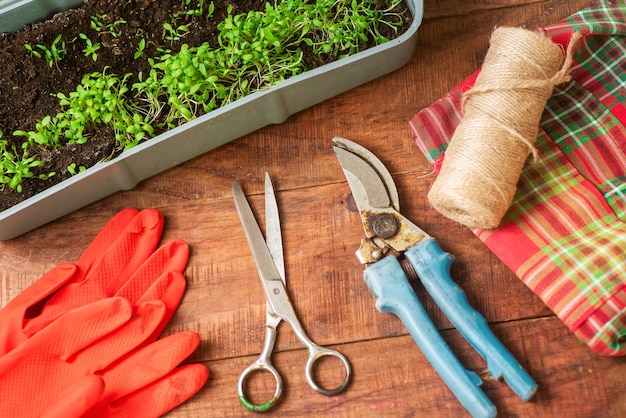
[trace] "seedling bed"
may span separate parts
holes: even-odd
[[[54,116],[70,110],[72,122],[78,113],[70,102],[85,92],[85,86],[104,82],[106,94],[115,93],[124,107],[137,98],[136,85],[148,84],[156,63],[169,68],[179,64],[165,58],[178,56],[181,51],[219,50],[229,43],[225,34],[225,21],[240,28],[242,16],[262,18],[268,13],[268,2],[253,0],[235,1],[213,0],[87,0],[82,7],[58,13],[47,21],[28,25],[18,32],[0,34],[0,94],[3,104],[0,108],[0,152],[12,152],[25,173],[17,187],[6,179],[0,186],[0,223],[6,224],[1,212],[27,202],[56,185],[81,176],[80,172],[107,161],[113,161],[122,154],[132,152],[165,133],[196,122],[202,117],[242,101],[223,92],[207,107],[193,98],[188,100],[184,109],[179,110],[171,95],[149,115],[144,106],[155,96],[142,96],[138,102],[142,107],[136,113],[136,131],[125,126],[122,132],[105,122],[115,115],[83,116],[96,118],[78,133],[68,125],[60,130],[75,136],[70,140],[62,134],[58,146],[38,146],[43,124],[62,124]],[[377,25],[375,35],[368,29],[364,31],[368,39],[299,42],[296,49],[286,44],[277,47],[273,40],[257,51],[291,48],[298,53],[297,59],[271,71],[277,78],[265,86],[262,79],[248,73],[236,80],[253,96],[313,70],[343,60],[350,61],[353,57],[382,43],[381,39],[394,41],[410,30],[415,31],[421,19],[421,2],[402,3],[390,8],[391,1],[379,0],[375,5],[374,10],[383,11],[386,23]],[[277,123],[308,104],[298,103],[276,116],[269,116],[269,123]],[[52,219],[42,218],[23,228],[2,235],[0,239],[6,239]],[[134,187],[130,180],[123,180],[111,190]],[[190,158],[187,154],[178,161],[167,161],[163,169]],[[69,212],[71,208],[55,208],[55,216]],[[216,142],[215,146],[233,139],[239,133],[233,132],[230,137]],[[245,65],[240,56],[232,66],[238,68]],[[316,1],[295,1],[285,3],[307,5]],[[308,28],[297,36],[308,36],[315,28]],[[347,7],[361,7],[363,2],[352,1]],[[120,144],[121,132],[128,138],[128,142]],[[134,176],[140,180],[151,174],[147,172]],[[398,60],[405,62],[408,58],[405,50]],[[89,105],[83,112],[90,113],[95,106]],[[279,98],[278,108],[288,107]],[[381,74],[396,68],[378,69]],[[276,10],[279,3],[269,3]]]

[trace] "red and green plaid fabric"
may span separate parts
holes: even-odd
[[[556,43],[566,47],[573,32],[578,31],[584,35],[572,66],[572,81],[556,87],[545,108],[536,144],[540,159],[525,165],[513,203],[500,227],[494,230],[474,230],[475,234],[531,289],[535,292],[576,335],[598,353],[604,355],[626,355],[626,209],[626,0],[615,1],[603,0],[593,7],[576,13],[558,24],[541,30]],[[410,123],[417,145],[437,171],[453,133],[462,117],[461,103],[462,93],[472,87],[478,71],[438,101],[419,112]]]

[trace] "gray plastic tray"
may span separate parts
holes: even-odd
[[[84,0],[0,0],[0,32],[14,32],[23,28],[25,24],[33,23],[39,21],[49,18],[55,13],[82,6]]]
[[[400,68],[408,62],[414,53],[417,40],[417,30],[422,21],[423,0],[407,0],[413,16],[412,25],[403,35],[386,43],[288,79],[269,89],[252,94],[169,131],[135,147],[109,162],[99,164],[38,194],[0,213],[0,240],[11,239],[120,190],[133,189],[140,181],[256,130],[268,125],[284,122],[290,115]],[[0,1],[0,15],[4,6],[5,1]]]

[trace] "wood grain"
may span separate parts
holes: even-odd
[[[231,197],[232,180],[239,179],[259,219],[263,213],[263,177],[266,170],[273,178],[281,214],[289,292],[304,328],[318,344],[332,346],[345,354],[353,364],[354,378],[347,391],[328,398],[311,391],[304,378],[305,351],[288,326],[281,326],[274,359],[285,380],[284,397],[272,412],[274,416],[401,417],[454,417],[469,416],[434,371],[395,316],[377,313],[354,254],[363,233],[345,178],[331,148],[331,137],[338,135],[353,139],[373,151],[389,168],[399,189],[402,213],[438,239],[443,248],[457,257],[451,274],[464,289],[474,307],[485,315],[493,330],[539,383],[539,392],[531,402],[521,402],[504,383],[491,380],[479,355],[473,351],[416,283],[415,290],[450,346],[468,369],[476,371],[485,381],[483,388],[503,416],[532,417],[620,417],[626,415],[625,360],[598,357],[572,335],[556,316],[465,228],[443,218],[428,206],[425,197],[433,180],[428,165],[412,141],[407,121],[418,111],[433,102],[481,65],[493,27],[507,25],[534,28],[555,22],[592,3],[588,0],[493,0],[487,1],[425,0],[425,19],[419,31],[417,49],[408,66],[290,117],[284,124],[268,126],[145,181],[132,191],[119,192],[16,239],[0,243],[0,307],[55,264],[76,259],[107,220],[123,207],[157,207],[166,217],[165,241],[178,237],[190,243],[191,257],[187,270],[188,290],[165,334],[192,329],[200,334],[203,343],[188,361],[206,363],[212,373],[208,384],[193,398],[170,413],[169,417],[230,417],[253,416],[240,406],[235,391],[240,372],[259,354],[264,338],[265,300]],[[270,380],[260,378],[254,382],[254,392],[271,393]]]

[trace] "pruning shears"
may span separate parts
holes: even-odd
[[[409,278],[418,278],[432,298],[460,333],[486,361],[489,373],[497,380],[503,378],[516,394],[525,401],[533,397],[537,389],[537,384],[492,332],[483,316],[470,305],[464,292],[450,277],[450,268],[454,259],[452,255],[442,250],[436,240],[399,213],[398,193],[390,173],[378,158],[364,147],[344,138],[334,137],[333,148],[338,158],[350,187],[366,234],[357,251],[358,260],[367,266],[364,272],[365,282],[376,299],[376,307],[379,311],[393,313],[400,319],[431,364],[464,407],[475,417],[495,417],[497,413],[495,406],[480,388],[482,381],[475,372],[465,369],[449,348],[423,307],[409,282]]]

